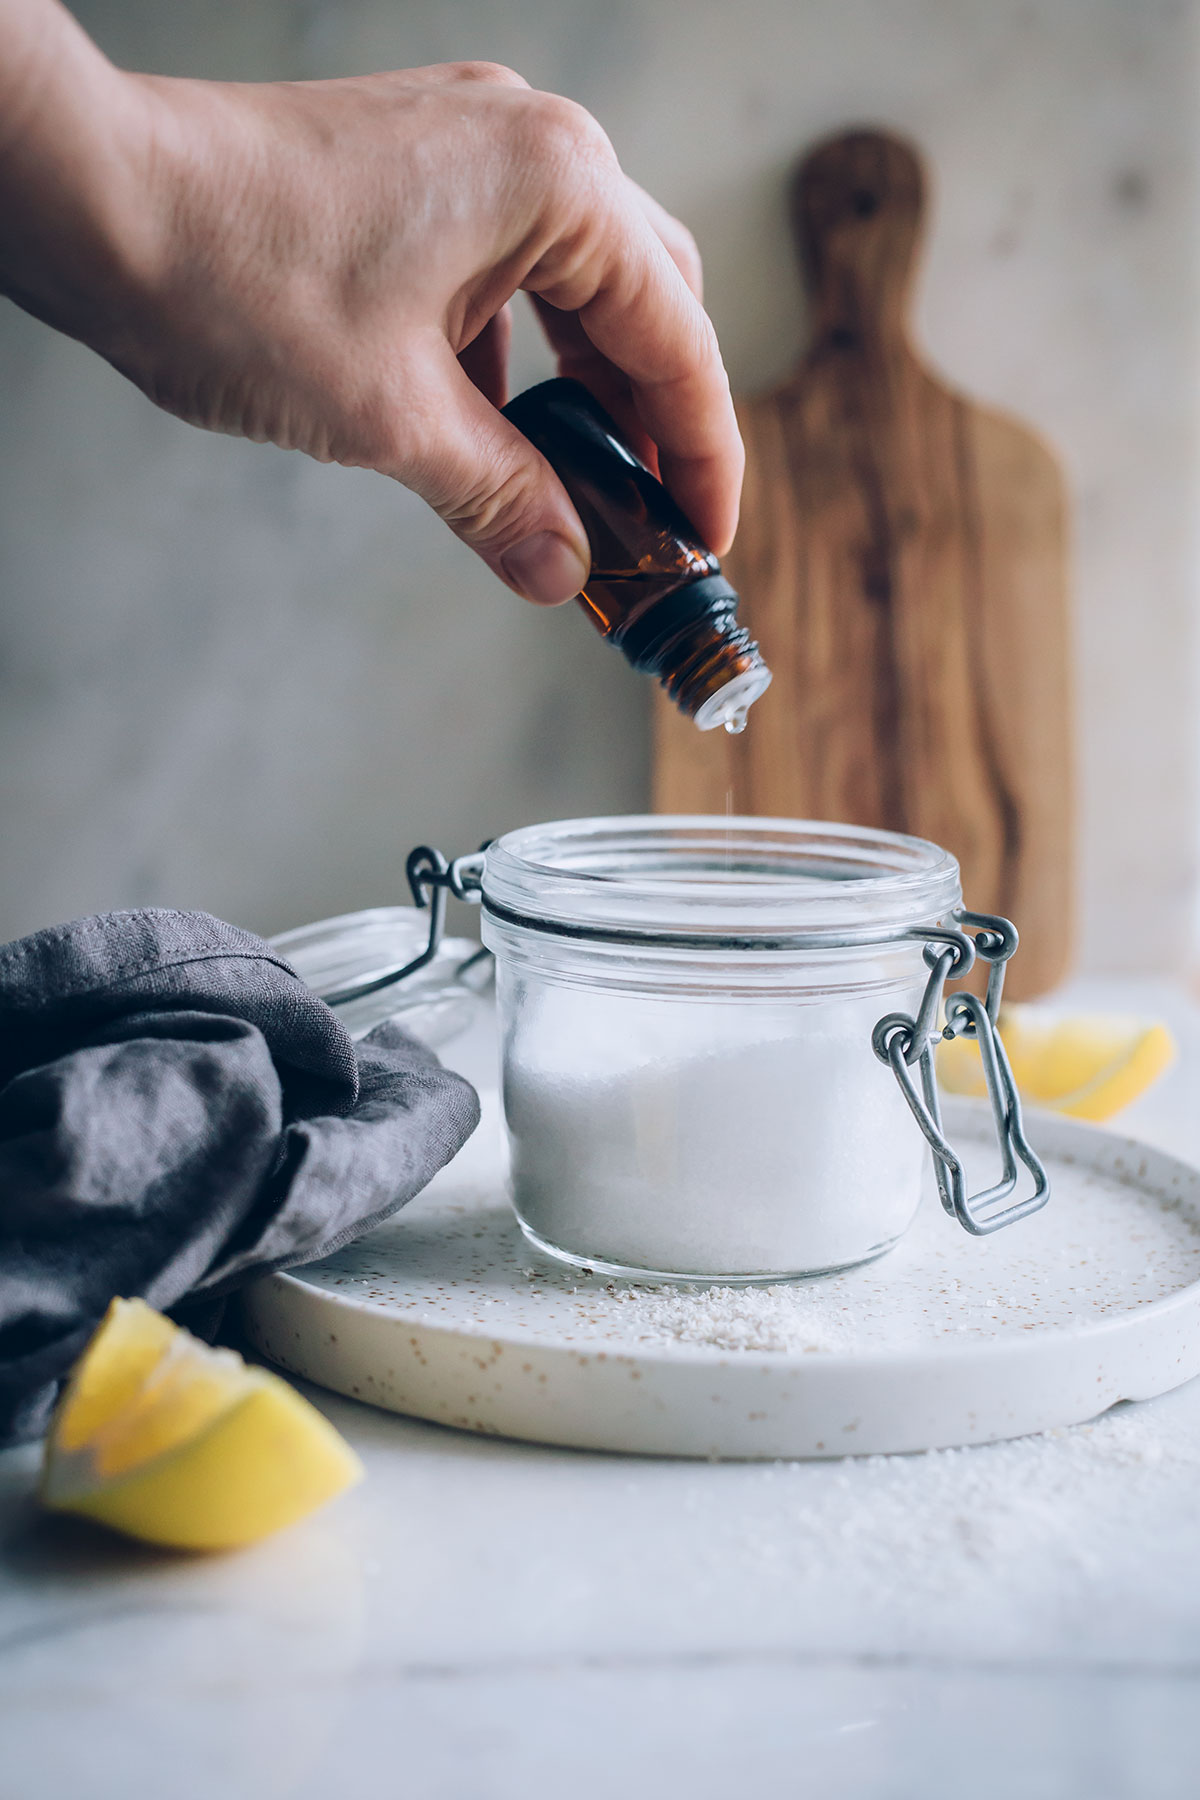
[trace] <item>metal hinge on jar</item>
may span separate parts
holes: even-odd
[[[372,979],[322,995],[329,1006],[344,1005],[406,979],[428,965],[434,958],[444,933],[448,899],[451,895],[468,903],[479,904],[486,842],[479,851],[448,861],[440,851],[427,846],[417,846],[406,858],[406,875],[415,906],[422,911],[428,905],[430,912],[429,932],[425,948],[409,962]],[[482,950],[461,966],[460,975],[474,963],[491,954]]]
[[[974,942],[963,929],[915,928],[907,934],[927,941],[924,954],[930,973],[917,1015],[891,1014],[879,1021],[872,1038],[875,1054],[892,1068],[904,1096],[931,1149],[942,1207],[974,1235],[984,1236],[1042,1208],[1050,1195],[1046,1170],[1026,1140],[1019,1097],[997,1025],[1006,964],[1018,946],[1017,929],[1005,918],[955,909],[955,920],[975,933]],[[1002,1178],[992,1186],[969,1196],[962,1161],[944,1134],[934,1056],[938,1041],[961,1036],[977,1040],[1002,1159]],[[966,975],[979,955],[990,965],[985,1000],[966,992],[955,993],[942,1007],[946,981]],[[1033,1177],[1033,1192],[1011,1201],[1020,1177],[1020,1165]],[[920,1090],[911,1071],[915,1064],[920,1072]]]

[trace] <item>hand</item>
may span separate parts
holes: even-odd
[[[657,451],[662,477],[704,538],[721,554],[734,532],[743,455],[714,332],[698,300],[699,264],[689,235],[624,175],[604,134],[584,110],[491,65],[454,65],[315,84],[236,85],[131,75],[113,69],[52,0],[0,0],[0,64],[13,18],[41,23],[20,93],[33,94],[0,144],[0,283],[26,308],[93,346],[161,406],[198,425],[304,450],[315,458],[377,469],[417,491],[513,589],[543,604],[570,598],[587,578],[588,544],[570,501],[544,460],[502,416],[509,298],[522,288],[533,296],[564,371],[577,375]],[[47,17],[68,35],[42,59]]]

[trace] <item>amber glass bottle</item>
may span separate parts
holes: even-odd
[[[741,731],[748,710],[772,679],[755,643],[737,621],[738,594],[721,573],[720,565],[666,491],[624,441],[612,419],[579,382],[556,378],[527,390],[504,407],[505,414],[551,463],[575,505],[590,542],[593,568],[579,600],[599,630],[639,670],[655,675],[681,710],[704,731],[720,725]]]

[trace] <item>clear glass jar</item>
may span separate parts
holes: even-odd
[[[883,1014],[918,1012],[928,976],[920,942],[892,935],[948,919],[961,899],[958,866],[949,853],[919,839],[838,825],[742,818],[635,817],[557,822],[511,832],[488,849],[483,875],[483,939],[496,955],[505,1111],[512,1151],[512,1198],[523,1231],[537,1247],[569,1263],[616,1275],[744,1282],[780,1280],[828,1272],[878,1256],[902,1236],[918,1206],[926,1147],[892,1072],[872,1051],[872,1032]]]
[[[367,986],[409,963],[423,948],[429,936],[428,918],[412,907],[390,906],[335,916],[280,933],[266,940],[322,999],[358,984]],[[395,1020],[404,1030],[433,1047],[449,1042],[470,1026],[479,1008],[479,982],[470,965],[476,963],[480,946],[468,939],[443,938],[428,964],[399,983],[389,983],[336,1006],[337,1015],[353,1040],[360,1040],[384,1020]]]

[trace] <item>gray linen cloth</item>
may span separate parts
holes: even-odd
[[[200,912],[142,910],[86,918],[0,947],[0,1445],[42,1431],[59,1384],[115,1295],[141,1297],[201,1328],[217,1323],[221,1297],[257,1275],[324,1256],[380,1221],[414,1195],[458,1150],[478,1122],[478,1101],[469,1084],[392,1025],[381,1025],[356,1047],[332,1012],[261,939]]]

